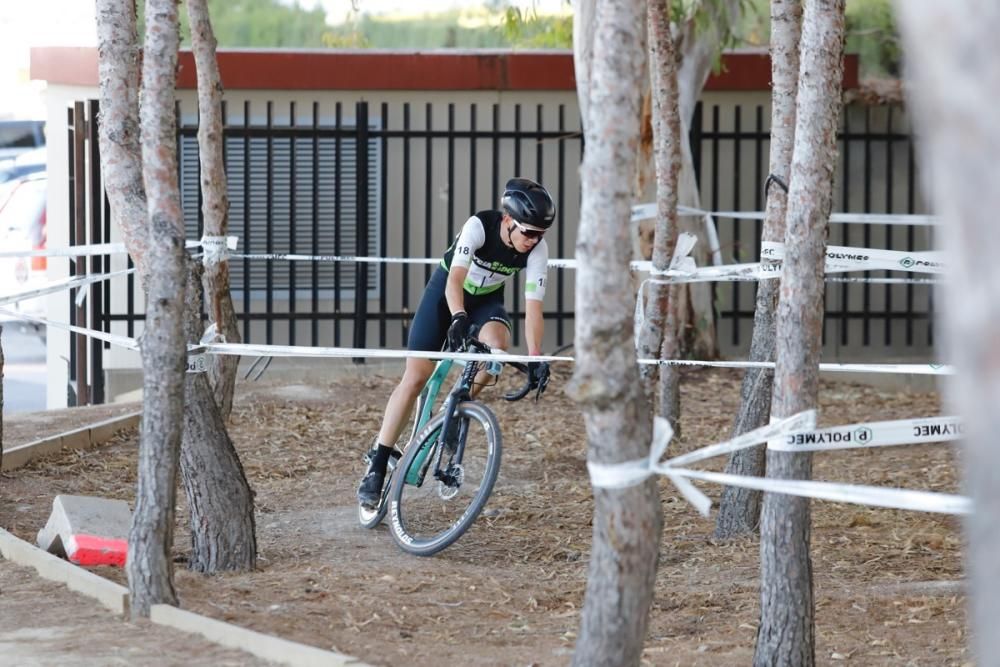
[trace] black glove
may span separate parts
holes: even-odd
[[[466,341],[469,335],[470,325],[469,317],[466,312],[461,311],[453,314],[450,326],[447,333],[447,339],[449,347],[452,351],[457,351],[464,349]]]
[[[549,366],[548,362],[528,362],[527,366],[528,372],[528,376],[532,389],[538,389],[538,396],[544,391],[549,380]]]

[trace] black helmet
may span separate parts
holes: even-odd
[[[530,228],[545,230],[551,226],[555,217],[555,207],[551,197],[545,188],[532,180],[524,178],[512,178],[506,184],[501,203],[504,211],[518,222]]]

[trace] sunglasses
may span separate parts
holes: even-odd
[[[545,230],[537,230],[528,228],[523,225],[512,218],[511,220],[516,229],[525,237],[531,239],[541,239],[545,233]]]

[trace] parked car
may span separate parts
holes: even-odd
[[[23,153],[11,159],[5,160],[0,167],[0,184],[15,180],[33,173],[47,171],[47,148],[43,146]]]
[[[35,172],[0,185],[0,248],[6,251],[45,249],[47,240],[46,223],[47,174],[43,172]],[[17,293],[43,286],[47,283],[46,273],[47,261],[45,257],[1,257],[0,262],[0,295]],[[44,316],[45,296],[31,300],[7,305],[7,309],[37,316]]]
[[[46,142],[45,135],[45,122],[40,120],[6,120],[0,122],[0,169],[9,166],[5,163],[19,155],[37,148],[45,146]]]

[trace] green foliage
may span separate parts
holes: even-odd
[[[214,33],[220,47],[277,47],[306,48],[323,46],[323,35],[327,28],[325,11],[320,8],[306,10],[296,4],[289,6],[277,0],[208,0],[208,7]],[[185,2],[179,2],[181,39],[183,47],[190,47],[190,32]],[[137,3],[140,40],[143,33],[143,20],[144,2]]]
[[[572,48],[573,32],[573,19],[571,15],[563,16],[540,16],[534,7],[524,11],[514,6],[509,6],[503,11],[500,29],[506,43],[513,47],[541,48]]]
[[[364,15],[351,22],[327,28],[324,40],[328,45],[335,45],[351,39],[352,33],[361,45],[373,48],[401,48],[420,49],[443,48],[499,48],[508,45],[496,28],[497,20],[489,21],[490,12],[485,11],[452,10],[447,12],[402,20],[385,17],[375,17]]]
[[[900,39],[896,25],[891,0],[846,0],[846,37],[845,52],[858,54],[861,77],[898,77],[901,57]],[[769,10],[769,0],[749,0],[750,10],[744,14],[740,31],[745,45],[766,47],[770,41]]]

